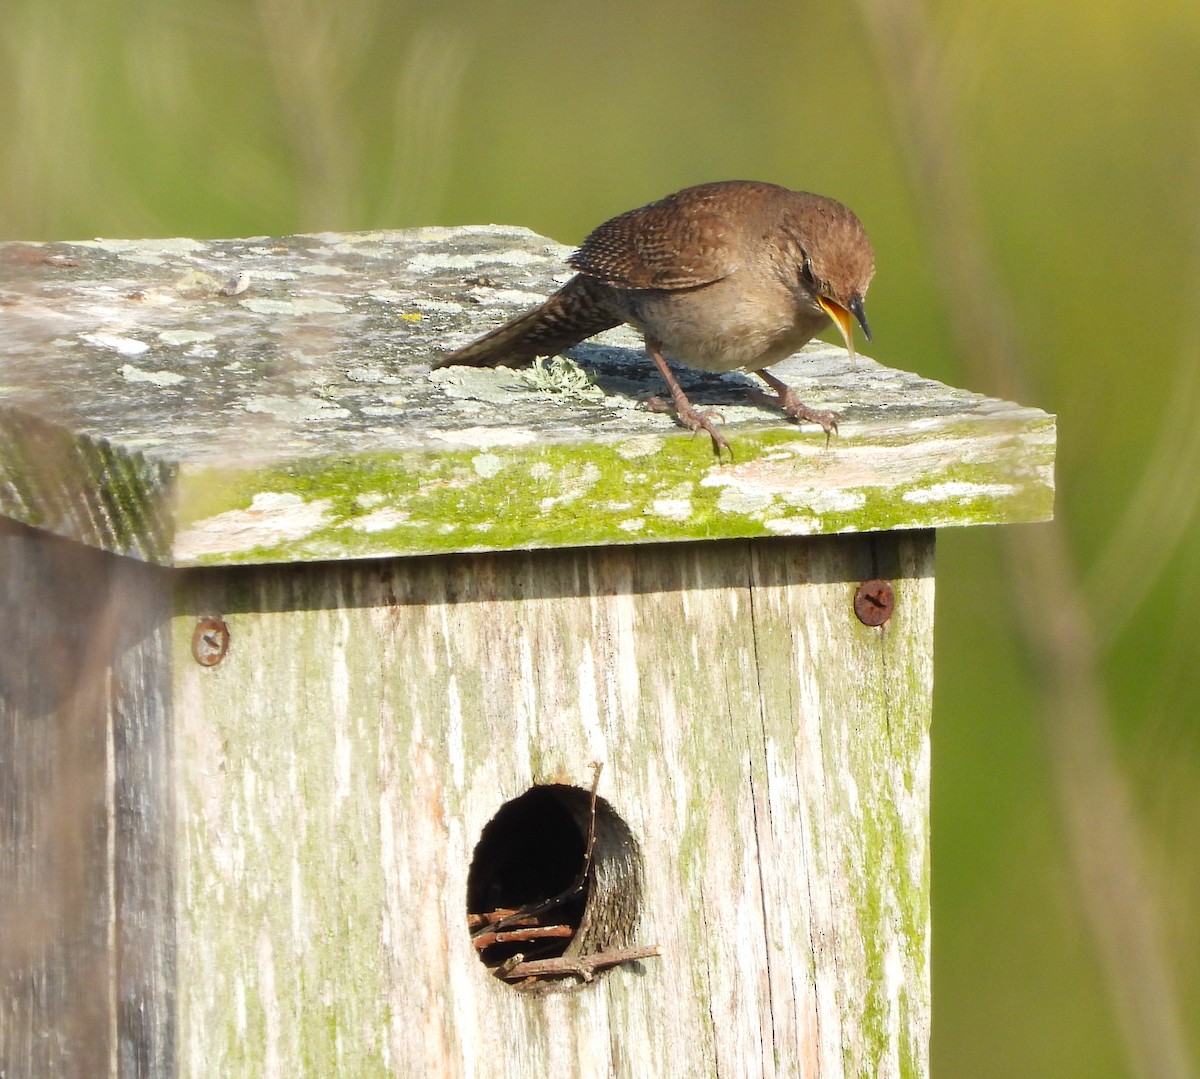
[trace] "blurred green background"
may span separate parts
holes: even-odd
[[[956,1077],[1190,1075],[1200,1055],[1200,664],[1187,628],[1200,605],[1200,520],[1200,7],[1192,0],[1092,0],[1088,3],[866,0],[856,3],[599,0],[346,0],[2,0],[0,25],[0,239],[253,235],[487,221],[522,224],[569,243],[605,218],[693,182],[752,177],[837,196],[858,211],[876,244],[878,271],[868,302],[876,359],[986,393],[1016,393],[1059,416],[1058,524],[1027,529],[947,531],[940,536],[934,771],[934,1075]],[[987,272],[964,275],[955,257],[967,249]],[[1063,702],[1078,704],[1082,726],[1061,726]],[[993,307],[991,323],[970,313],[981,293]],[[1132,920],[1113,892],[1134,899]],[[1073,758],[1073,744],[1101,747]]]

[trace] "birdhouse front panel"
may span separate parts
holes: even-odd
[[[929,1018],[928,724],[932,617],[931,533],[884,537],[687,544],[193,572],[175,620],[176,1009],[180,1074],[526,1075],[924,1074]],[[559,896],[583,867],[589,833],[593,842],[585,890],[539,919],[574,930],[573,940],[528,934],[504,951],[479,946],[481,918]],[[894,613],[883,626],[865,626],[853,609],[860,583],[883,572],[895,589]],[[210,667],[193,658],[194,623],[217,614],[228,635],[228,653]]]

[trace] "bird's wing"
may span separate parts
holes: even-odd
[[[597,227],[568,261],[576,270],[612,286],[627,289],[686,289],[705,285],[729,276],[738,268],[736,234],[728,218],[705,208],[698,200],[682,200],[673,196],[623,214]]]

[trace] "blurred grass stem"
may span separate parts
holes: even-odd
[[[301,229],[385,227],[435,223],[449,174],[458,99],[470,52],[463,27],[446,20],[423,21],[415,11],[403,35],[392,35],[379,5],[338,5],[325,0],[255,0],[261,32],[280,107],[298,164],[296,211]],[[363,89],[357,81],[371,51],[394,38],[394,62],[390,81],[365,91],[390,123],[380,126],[379,141],[391,144],[380,147],[370,144],[371,132],[358,123]],[[363,204],[363,194],[375,188],[383,192],[374,210]],[[367,183],[367,171],[383,174],[381,182]]]
[[[1100,967],[1120,1025],[1132,1071],[1147,1079],[1183,1079],[1193,1076],[1159,908],[1129,782],[1117,763],[1096,626],[1060,516],[1052,525],[1002,530],[1000,537],[1026,642],[1039,667],[1043,726],[1075,876]],[[1024,400],[1025,357],[1006,290],[996,276],[971,189],[954,105],[958,89],[946,82],[928,14],[920,2],[858,0],[876,54],[899,141],[920,206],[957,352],[981,391]]]

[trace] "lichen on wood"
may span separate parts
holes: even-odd
[[[273,1058],[287,1075],[306,1065],[315,1074],[506,1076],[789,1075],[920,1077],[929,1074],[929,806],[933,535],[907,532],[894,535],[643,546],[271,568],[226,568],[189,574],[181,610],[222,609],[235,641],[222,665],[204,670],[189,659],[191,617],[176,619],[180,721],[175,731],[179,968],[204,974],[180,980],[176,1000],[182,1074],[257,1074]],[[593,761],[604,762],[603,797],[636,838],[641,854],[640,918],[626,948],[658,948],[658,956],[614,969],[572,993],[531,997],[503,984],[480,962],[467,919],[472,850],[502,804],[541,784],[573,784],[586,804]],[[884,628],[863,627],[851,610],[857,580],[882,572],[896,585],[896,613]]]
[[[569,274],[561,246],[518,227],[469,227],[208,241],[162,240],[0,245],[0,513],[95,546],[168,565],[255,563],[539,547],[784,534],[807,534],[1042,520],[1053,512],[1054,419],[1039,411],[953,389],[817,342],[774,369],[812,405],[841,413],[839,433],[831,439],[749,399],[749,377],[680,371],[692,400],[722,410],[736,460],[714,459],[709,444],[640,405],[660,388],[633,332],[618,328],[570,351],[576,366],[527,371],[428,368],[430,361],[545,296]],[[236,293],[224,283],[245,274]]]

